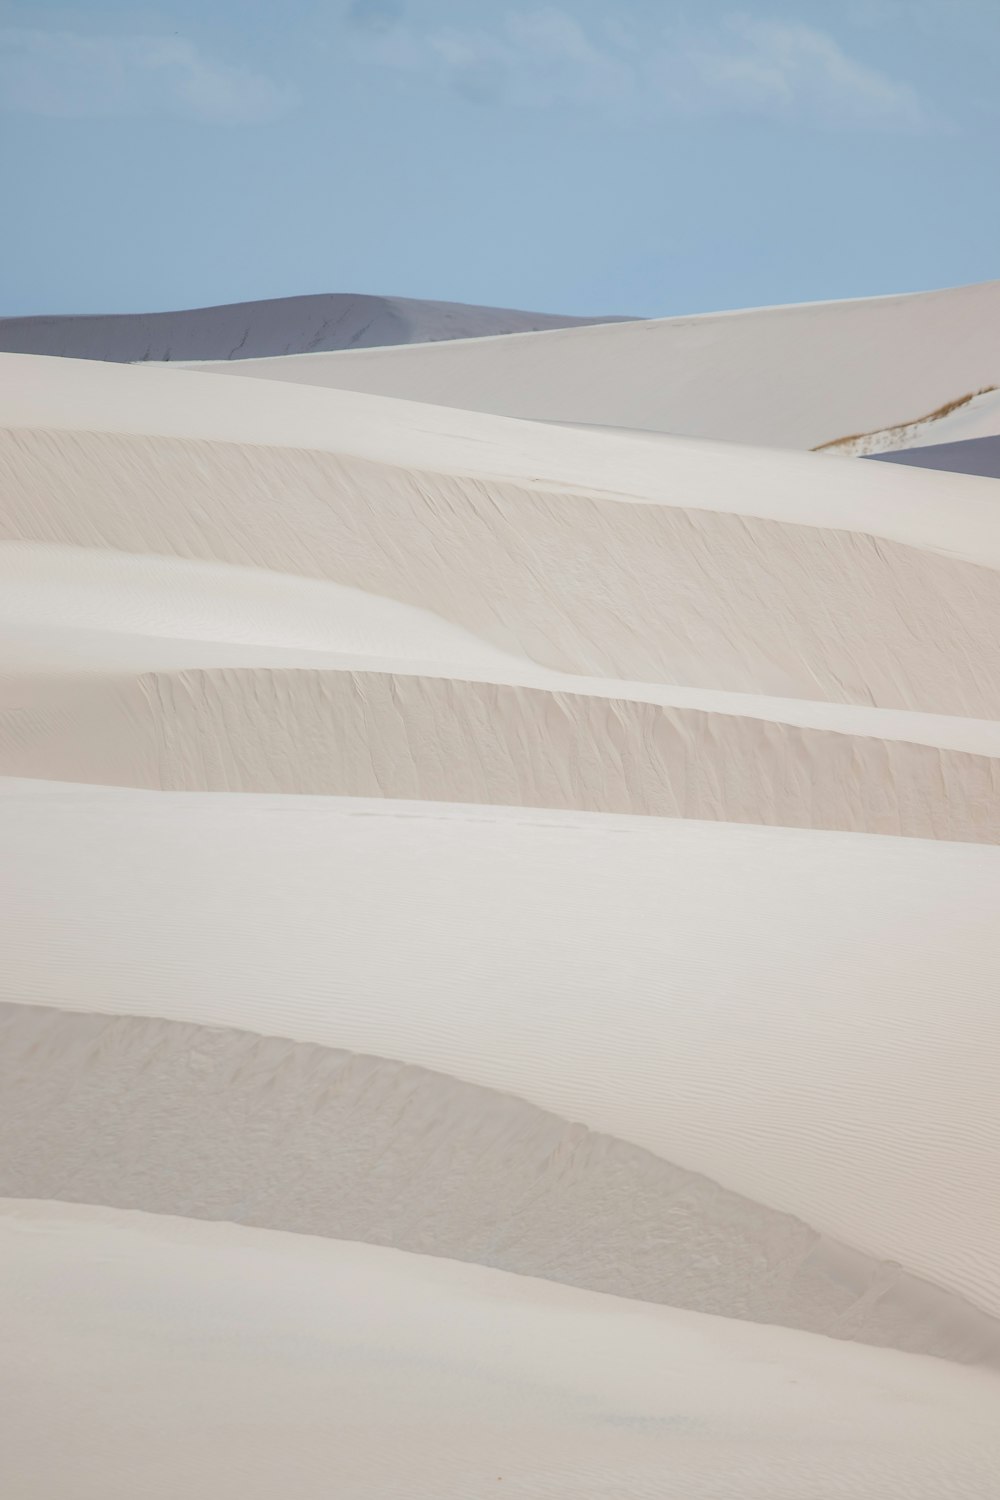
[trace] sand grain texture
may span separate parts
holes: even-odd
[[[1000,520],[995,479],[804,450],[854,432],[917,444],[992,421],[989,394],[917,420],[999,380],[1000,284],[909,297],[478,338],[480,309],[410,311],[379,299],[369,326],[329,322],[314,303],[206,310],[168,334],[212,339],[244,320],[223,368],[181,369],[139,322],[48,324],[44,337],[98,339],[100,360],[0,354],[0,1125],[0,1278],[14,1436],[0,1451],[3,1492],[91,1500],[269,1500],[277,1492],[449,1500],[502,1492],[522,1500],[984,1500],[1000,1475],[1000,1252],[997,974],[1000,970]],[[455,342],[256,359],[281,326],[286,341],[445,337]],[[123,337],[150,339],[130,369]]]

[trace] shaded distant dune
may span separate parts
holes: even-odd
[[[281,298],[159,313],[80,316],[43,316],[0,319],[0,351],[53,355],[117,362],[188,360],[228,360],[417,343],[556,329],[621,319],[562,316],[456,303],[340,293]]]
[[[865,455],[882,461],[948,472],[1000,478],[1000,436],[986,436],[980,438],[916,447],[900,451]]]

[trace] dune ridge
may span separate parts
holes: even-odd
[[[824,731],[753,717],[753,699],[730,714],[617,698],[609,682],[605,697],[461,678],[359,668],[352,670],[231,666],[98,679],[0,684],[0,774],[180,791],[294,793],[452,801],[719,820],[1000,843],[1000,746],[980,756],[878,736],[878,722]]]
[[[352,294],[316,294],[147,314],[27,316],[0,319],[0,351],[120,362],[223,359],[233,361],[245,358],[501,334],[573,326],[616,319],[563,316],[446,302]]]
[[[239,1028],[411,1063],[505,1092],[645,1149],[951,1291],[993,1314],[1000,1312],[997,1202],[979,1186],[997,1150],[993,984],[999,938],[993,918],[1000,854],[993,846],[687,820],[322,797],[153,792],[63,786],[22,793],[9,781],[0,800],[3,840],[16,875],[2,997],[15,1002]],[[927,1162],[934,1162],[934,1195],[925,1190]]]
[[[1000,312],[1000,282],[912,294],[662,319],[459,343],[295,356],[222,367],[236,375],[335,387],[537,420],[611,426],[777,447],[811,449],[851,434],[898,426],[972,391],[1000,385],[1000,358],[994,334]]]
[[[226,1029],[8,1005],[0,1007],[0,1066],[6,1118],[0,1196],[49,1199],[231,1222],[362,1242],[470,1262],[644,1301],[821,1333],[862,1343],[1000,1367],[1000,1322],[894,1266],[855,1253],[788,1215],[776,1213],[622,1141],[599,1135],[510,1096],[392,1061]]]
[[[327,579],[435,612],[496,647],[558,670],[600,676],[992,718],[1000,707],[1000,651],[989,625],[1000,602],[1000,578],[995,568],[854,532],[671,505],[617,504],[594,496],[426,474],[333,455],[102,435],[10,433],[1,462],[8,493],[3,538],[89,547],[99,538],[110,549],[228,562]],[[905,484],[909,475],[844,459],[852,472]],[[990,504],[981,515],[1000,545],[1000,516]],[[925,473],[943,501],[952,480]],[[978,494],[993,495],[990,481],[967,480]],[[817,456],[807,461],[821,469],[838,461]]]

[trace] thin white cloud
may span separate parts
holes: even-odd
[[[284,112],[293,102],[291,95],[259,72],[207,58],[190,40],[177,36],[90,35],[17,27],[0,28],[0,106],[7,111],[70,119],[162,114],[222,125],[243,124],[271,119]]]
[[[851,57],[831,35],[808,25],[734,15],[718,32],[706,37],[689,37],[675,53],[667,51],[656,63],[668,102],[675,108],[694,113],[735,112],[804,119],[828,125],[846,127],[876,127],[907,130],[922,129],[930,120],[914,88]]]
[[[911,131],[926,128],[932,121],[913,87],[851,56],[831,34],[813,27],[733,13],[710,27],[666,30],[640,37],[613,13],[599,30],[588,31],[568,12],[552,7],[498,12],[490,27],[418,29],[395,7],[379,9],[379,25],[354,41],[360,55],[370,62],[400,69],[425,70],[474,100],[537,107],[565,104],[604,107],[615,113],[646,118],[662,114],[764,116],[829,127]]]

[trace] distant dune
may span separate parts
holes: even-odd
[[[572,317],[444,302],[352,294],[321,294],[148,314],[0,318],[0,351],[122,362],[189,360],[225,360],[458,339],[570,327],[617,319]]]
[[[996,478],[1000,478],[1000,434],[960,441],[916,446],[898,451],[870,454],[871,458],[910,466]]]
[[[768,446],[812,448],[857,434],[908,423],[985,387],[1000,386],[1000,281],[927,293],[671,318],[555,331],[533,337],[358,352],[304,355],[268,363],[242,361],[233,373],[336,387],[525,418],[642,430]]]

